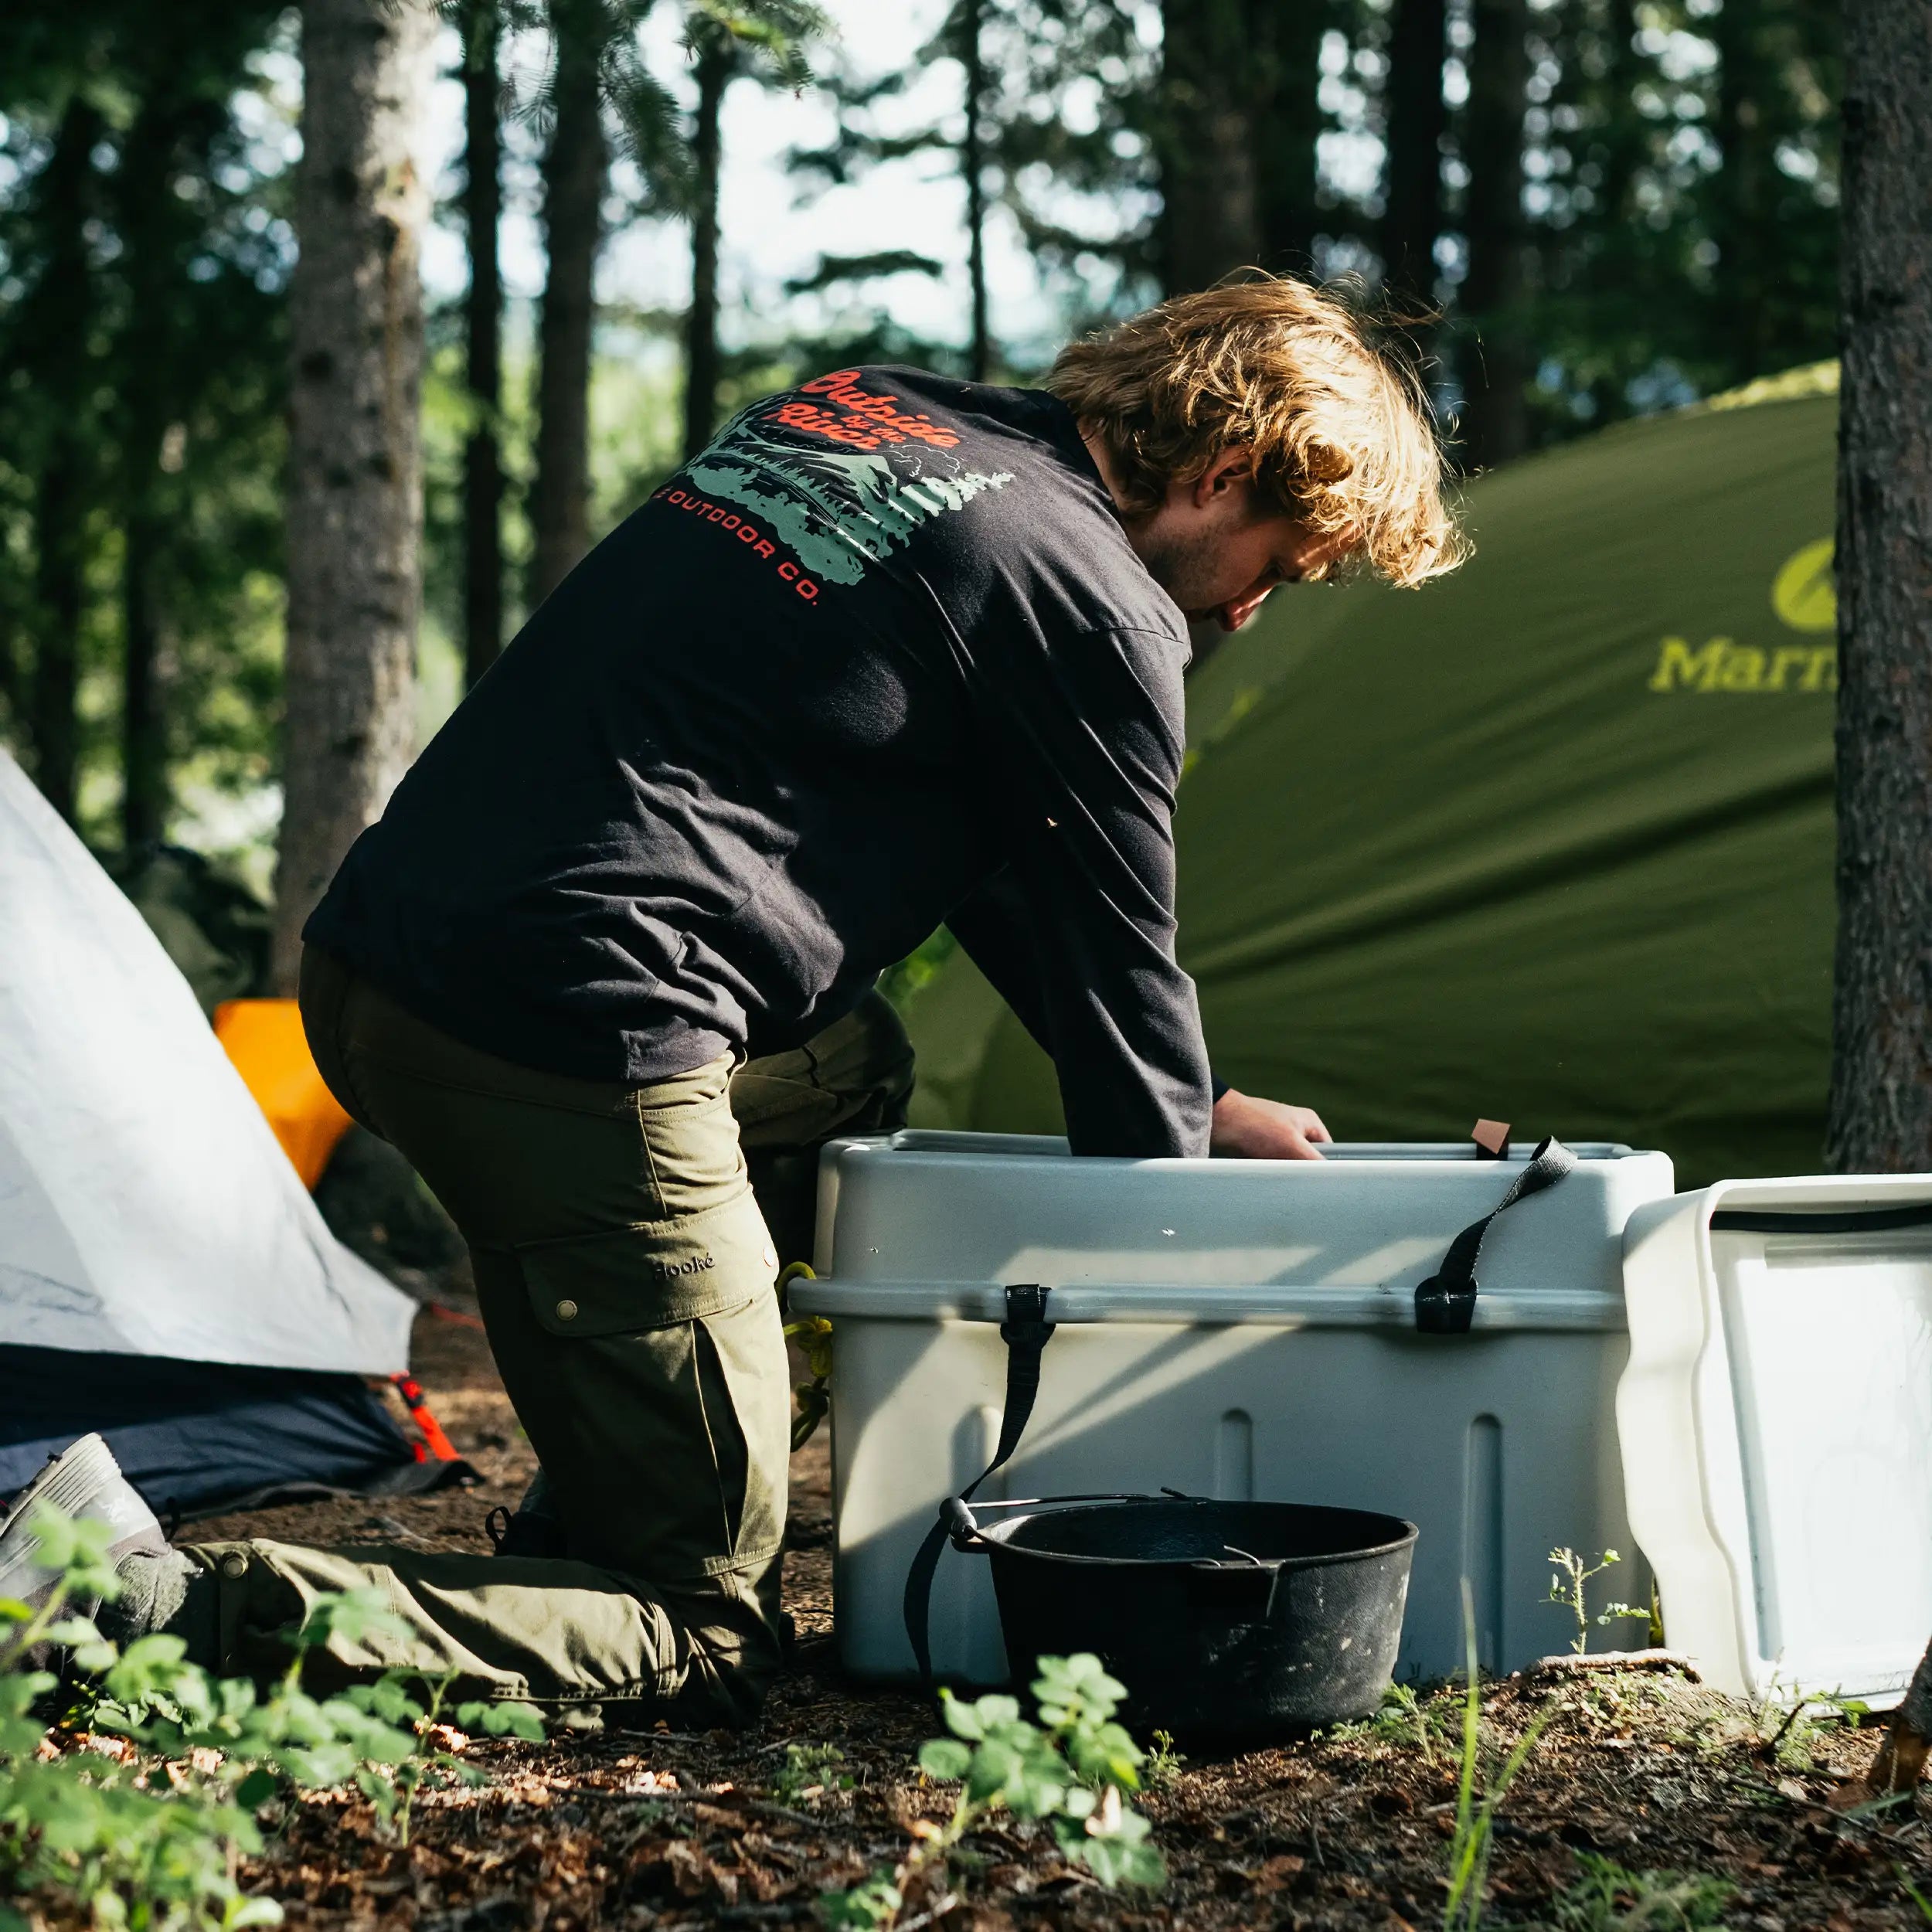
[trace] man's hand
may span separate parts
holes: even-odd
[[[1230,1088],[1213,1104],[1209,1152],[1217,1157],[1268,1159],[1323,1159],[1318,1144],[1332,1142],[1333,1138],[1314,1110],[1247,1095]]]

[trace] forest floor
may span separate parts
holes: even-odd
[[[291,1927],[422,1927],[422,1932],[563,1932],[563,1928],[812,1925],[820,1894],[893,1866],[910,1848],[909,1826],[947,1815],[950,1793],[925,1784],[913,1760],[937,1722],[918,1699],[852,1684],[839,1672],[832,1640],[830,1474],[823,1432],[795,1458],[785,1598],[798,1624],[798,1651],[754,1730],[698,1734],[616,1729],[562,1734],[546,1745],[473,1740],[464,1750],[491,1781],[423,1795],[405,1848],[361,1800],[321,1795],[301,1801],[246,1883],[283,1901]],[[1672,1672],[1631,1669],[1577,1675],[1553,1669],[1501,1679],[1483,1692],[1483,1762],[1493,1767],[1541,1713],[1556,1709],[1498,1812],[1486,1915],[1585,1932],[1666,1932],[1719,1924],[1750,1932],[1849,1932],[1931,1924],[1932,1830],[1910,1805],[1863,1814],[1850,1809],[1879,1740],[1873,1725],[1857,1728],[1752,1712]],[[1158,1895],[1111,1893],[1060,1857],[1049,1835],[1009,1823],[973,1833],[950,1874],[907,1898],[902,1927],[1422,1928],[1442,1923],[1455,1804],[1462,1699],[1447,1688],[1418,1706],[1279,1748],[1172,1766],[1144,1801],[1171,1877]],[[416,1366],[433,1407],[483,1482],[430,1497],[293,1505],[196,1526],[196,1537],[253,1533],[310,1542],[400,1541],[437,1549],[486,1549],[485,1513],[519,1495],[532,1464],[477,1328],[427,1313],[418,1325]]]

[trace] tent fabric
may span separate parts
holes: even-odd
[[[1342,1139],[1462,1139],[1478,1115],[1513,1122],[1516,1137],[1621,1140],[1670,1152],[1682,1185],[1818,1167],[1828,1070],[1833,901],[1834,481],[1836,403],[1828,382],[1811,373],[1740,400],[1607,430],[1478,481],[1466,503],[1477,552],[1458,574],[1415,592],[1367,585],[1280,592],[1189,689],[1193,758],[1177,812],[1181,959],[1196,978],[1213,1064],[1236,1087],[1316,1106]],[[908,1019],[923,1068],[915,1121],[980,1129],[1059,1131],[1051,1067],[965,960],[956,957],[913,1002]]]
[[[0,753],[0,1345],[313,1371],[386,1374],[405,1368],[413,1303],[334,1240],[185,983],[145,923],[10,758]]]
[[[468,1465],[417,1461],[411,1445],[369,1385],[355,1376],[269,1369],[27,1348],[0,1348],[0,1498],[16,1494],[50,1457],[90,1428],[102,1434],[129,1478],[163,1518],[187,1519],[209,1511],[328,1493],[390,1493],[430,1487],[462,1473]]]
[[[219,1004],[213,1017],[215,1036],[258,1105],[305,1187],[312,1193],[352,1121],[320,1074],[308,1044],[296,1001],[281,998],[236,998]]]

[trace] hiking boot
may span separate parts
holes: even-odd
[[[485,1527],[494,1546],[494,1553],[499,1556],[561,1559],[569,1556],[568,1536],[562,1520],[550,1508],[548,1481],[540,1468],[513,1512],[500,1505],[485,1518]]]
[[[39,1563],[39,1542],[30,1524],[38,1505],[46,1503],[71,1519],[105,1522],[114,1533],[107,1557],[117,1570],[135,1558],[156,1559],[172,1553],[155,1514],[123,1474],[111,1451],[98,1434],[90,1434],[54,1458],[17,1497],[0,1528],[0,1597],[19,1600],[36,1611],[44,1605],[60,1580],[60,1573]],[[99,1604],[97,1600],[70,1604],[73,1614],[90,1616]]]

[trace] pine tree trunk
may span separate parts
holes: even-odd
[[[144,379],[124,383],[121,396],[122,607],[121,828],[124,845],[130,850],[163,836],[168,802],[166,719],[162,655],[164,615],[162,569],[167,548],[168,512],[164,455],[181,346],[179,328],[170,323],[175,285],[192,243],[181,230],[182,202],[172,190],[177,149],[191,130],[185,104],[154,87],[130,131],[114,184],[130,315],[123,355]]]
[[[124,638],[121,828],[124,846],[129,850],[163,837],[169,799],[166,762],[166,720],[162,673],[161,624],[156,580],[165,536],[151,501],[145,497],[130,508],[125,526],[122,595]],[[151,463],[158,456],[158,443],[148,445]]]
[[[503,562],[500,518],[503,485],[500,449],[502,294],[498,237],[501,211],[498,53],[501,34],[497,0],[470,0],[464,36],[466,150],[463,200],[470,265],[470,285],[466,300],[466,376],[472,422],[465,447],[464,492],[464,604],[465,685],[472,686],[494,662],[502,648],[503,625]]]
[[[296,182],[296,223],[301,252],[290,294],[292,363],[288,512],[284,807],[280,845],[273,972],[281,989],[292,992],[299,964],[301,928],[355,838],[378,816],[413,753],[415,650],[420,603],[421,472],[419,414],[423,335],[418,241],[430,213],[429,182],[416,149],[431,81],[436,15],[429,0],[305,0],[303,24],[303,151]]]
[[[1318,198],[1317,145],[1324,121],[1319,101],[1321,43],[1332,9],[1320,0],[1301,0],[1284,7],[1271,0],[1250,0],[1254,29],[1252,70],[1258,83],[1254,143],[1260,164],[1260,260],[1272,271],[1312,272],[1321,214]]]
[[[35,485],[35,651],[27,720],[37,784],[51,804],[70,822],[76,818],[78,747],[77,706],[91,479],[89,325],[93,294],[86,230],[94,202],[92,151],[104,129],[98,110],[77,94],[64,111],[39,189],[39,218],[47,236],[46,264],[31,300],[29,326],[36,346],[32,367],[50,427]]]
[[[1712,292],[1717,311],[1714,334],[1730,352],[1725,379],[1733,383],[1748,381],[1766,370],[1768,280],[1775,237],[1767,231],[1767,202],[1774,158],[1765,125],[1765,94],[1777,81],[1767,70],[1757,9],[1730,4],[1722,8],[1709,29],[1719,52],[1719,81],[1713,128],[1720,163],[1710,178],[1712,238],[1719,249]]]
[[[684,454],[693,457],[709,444],[716,426],[719,373],[718,318],[719,201],[721,165],[721,110],[735,64],[735,53],[728,46],[707,46],[698,58],[699,97],[692,129],[692,292],[685,328],[685,378]]]
[[[1253,53],[1247,7],[1242,0],[1165,0],[1158,140],[1162,204],[1158,237],[1162,284],[1168,294],[1206,287],[1235,269],[1257,261],[1262,252],[1254,118],[1246,93]]]
[[[1526,389],[1530,372],[1521,315],[1525,287],[1523,134],[1529,75],[1527,0],[1473,0],[1473,34],[1463,147],[1468,174],[1464,223],[1468,269],[1461,291],[1464,461],[1471,468],[1492,468],[1523,452],[1529,438]]]
[[[960,46],[965,78],[965,125],[961,152],[961,166],[965,186],[971,314],[968,375],[975,383],[988,381],[992,360],[985,247],[987,205],[985,187],[984,117],[988,83],[982,49],[982,0],[963,0],[960,12]]]
[[[1854,0],[1846,9],[1840,331],[1842,359],[1837,564],[1841,678],[1837,716],[1838,907],[1832,1078],[1825,1155],[1834,1172],[1932,1171],[1932,46],[1923,0]]]
[[[1606,312],[1614,314],[1628,300],[1629,255],[1623,249],[1607,247],[1607,238],[1626,232],[1628,223],[1642,218],[1634,199],[1639,175],[1649,153],[1653,124],[1643,115],[1636,97],[1646,64],[1639,52],[1636,0],[1607,0],[1597,50],[1602,71],[1597,138],[1604,154],[1600,204],[1592,221],[1596,244],[1582,286],[1587,299],[1604,304]],[[1600,427],[1627,417],[1631,410],[1624,369],[1616,362],[1602,363],[1590,379],[1593,424]]]
[[[1447,30],[1446,0],[1394,0],[1384,98],[1386,155],[1381,240],[1384,284],[1393,292],[1429,300],[1437,275],[1434,250],[1443,228],[1442,145],[1448,121],[1442,87]]]
[[[560,582],[590,548],[590,392],[595,318],[594,274],[602,237],[602,205],[607,164],[598,74],[604,13],[588,0],[556,0],[551,10],[556,46],[555,124],[543,169],[547,271],[539,317],[539,367],[536,472],[529,505],[534,544],[527,600],[534,609]]]

